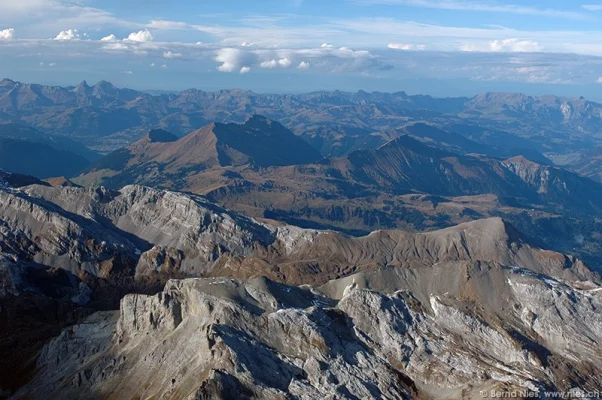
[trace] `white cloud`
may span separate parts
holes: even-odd
[[[153,68],[157,65],[155,63],[151,63],[150,66],[152,68]]]
[[[130,33],[130,35],[123,41],[137,42],[142,42],[140,43],[148,42],[152,42],[153,40],[153,36],[147,29],[136,32]]]
[[[53,39],[58,40],[66,41],[69,40],[77,40],[81,37],[77,29],[70,29],[65,31],[62,31]]]
[[[290,59],[286,58],[282,58],[277,60],[275,59],[264,61],[260,63],[260,67],[263,68],[269,69],[280,68],[288,68],[292,66],[292,62]]]
[[[323,43],[321,46],[321,48],[334,48],[334,45],[327,43]]]
[[[310,66],[331,72],[368,70],[379,68],[379,57],[366,50],[355,50],[345,47],[337,48],[299,48],[293,49],[271,48],[225,48],[216,51],[215,61],[219,63],[217,69],[222,72],[236,72],[245,67],[258,67],[264,69],[282,69],[296,67],[302,69]]]
[[[9,29],[0,30],[0,40],[4,40],[13,39],[14,37],[14,29],[12,28],[7,28]]]
[[[168,68],[167,64],[163,64],[162,66],[161,64],[161,69],[167,69]]]
[[[163,57],[171,59],[178,58],[182,57],[182,55],[183,54],[170,51],[167,51],[163,53]]]
[[[240,74],[246,74],[250,72],[252,68],[245,66],[240,69]]]
[[[151,20],[151,22],[147,24],[146,23],[146,27],[151,29],[168,30],[182,30],[191,29],[190,25],[184,22],[173,21],[163,20]]]
[[[407,44],[394,43],[390,43],[387,47],[390,49],[403,50],[407,51],[414,50],[425,50],[427,46],[423,45]]]
[[[274,60],[265,61],[261,62],[260,67],[262,68],[271,69],[276,68],[278,67],[278,63],[277,61],[273,59]]]
[[[283,58],[278,60],[278,65],[283,68],[288,68],[292,66],[292,62],[290,59],[286,58]]]
[[[514,38],[513,39],[495,40],[489,43],[491,51],[496,52],[500,51],[521,52],[536,52],[541,50],[541,46],[537,42],[529,40],[521,40]]]
[[[240,71],[244,67],[248,67],[256,63],[257,56],[253,53],[239,49],[231,48],[226,48],[218,50],[215,60],[219,63],[218,70],[222,72],[229,72]]]
[[[130,70],[126,70],[121,72],[124,74],[129,75],[134,75],[134,72]]]
[[[115,42],[119,39],[113,34],[111,34],[107,36],[100,39],[101,41],[110,42]]]
[[[602,77],[600,77],[595,81],[599,84],[602,84]]]
[[[254,43],[251,43],[246,41],[242,43],[241,46],[244,47],[250,47],[254,46]]]
[[[124,66],[149,65],[154,62],[158,71],[167,60],[162,56],[167,51],[184,54],[188,59],[206,62],[212,58],[219,62],[215,65],[221,71],[239,73],[245,66],[253,72],[260,69],[263,62],[274,68],[262,71],[278,71],[288,64],[300,72],[304,63],[309,64],[312,71],[319,71],[326,74],[344,73],[367,74],[377,77],[384,78],[403,75],[426,79],[445,77],[452,79],[505,82],[533,82],[549,84],[562,84],[571,82],[582,85],[593,85],[602,74],[602,57],[572,54],[520,52],[525,36],[517,36],[480,37],[473,41],[460,37],[443,52],[431,48],[432,42],[420,37],[428,46],[429,51],[394,51],[381,47],[371,51],[341,47],[337,48],[307,47],[273,47],[269,45],[239,48],[241,41],[237,41],[233,47],[219,48],[217,43],[198,45],[194,43],[162,42],[143,43],[127,42],[106,42],[82,40],[63,42],[44,39],[40,40],[22,39],[0,42],[0,50],[3,60],[10,60],[23,56],[38,57],[37,61],[46,60],[44,68],[49,68],[48,60],[70,57],[79,57],[93,63],[102,58],[103,63],[115,73],[122,72]],[[473,52],[455,52],[459,43],[473,44]],[[134,61],[131,57],[143,54],[143,50],[149,58]],[[411,44],[413,37],[408,40],[391,41],[392,43]],[[519,38],[515,41],[501,41],[500,37]],[[497,52],[492,52],[492,45],[497,40]],[[539,45],[547,50],[549,41]],[[107,52],[112,55],[98,54],[99,50]]]
[[[511,39],[495,40],[483,43],[483,42],[460,45],[459,50],[467,52],[508,52],[525,53],[542,51],[542,46],[537,42],[529,40],[520,40],[512,37]]]

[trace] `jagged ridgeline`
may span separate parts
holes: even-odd
[[[441,398],[478,397],[481,390],[594,390],[602,378],[602,333],[600,277],[578,259],[532,246],[522,234],[500,218],[485,219],[422,234],[386,229],[361,237],[252,219],[212,203],[201,196],[132,185],[116,190],[59,185],[52,187],[37,184],[16,189],[6,186],[0,190],[2,307],[18,317],[2,323],[3,350],[13,356],[2,361],[2,390],[17,390],[14,398],[130,398],[134,396],[173,398],[315,398],[335,395],[342,398]],[[62,304],[77,304],[78,318],[57,311],[58,321],[31,320],[35,307],[19,316],[17,299],[26,294],[36,299],[37,308],[61,310]],[[15,327],[30,328],[25,348]],[[79,323],[59,333],[61,326],[79,319]],[[18,388],[8,372],[26,386]]]

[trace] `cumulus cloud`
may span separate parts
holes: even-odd
[[[277,68],[278,64],[278,62],[277,61],[273,59],[274,60],[265,61],[261,62],[260,66],[261,68],[270,69]]]
[[[125,41],[138,42],[152,42],[153,40],[153,36],[147,29],[136,32],[130,33],[128,37],[124,39]]]
[[[0,40],[6,40],[14,38],[14,29],[12,28],[7,28],[9,29],[0,30]]]
[[[427,46],[423,45],[407,44],[394,43],[390,43],[388,46],[389,49],[402,50],[408,51],[413,50],[425,50]]]
[[[152,68],[153,68],[157,65],[155,63],[151,63],[150,66]]]
[[[254,43],[251,43],[246,41],[242,43],[241,46],[244,47],[250,47],[254,46]]]
[[[248,67],[256,63],[257,57],[254,53],[233,48],[226,48],[218,50],[215,60],[220,64],[217,69],[222,72],[229,72],[240,71],[244,67]]]
[[[161,67],[161,69],[167,69],[168,68],[167,64],[163,64]]]
[[[595,81],[599,84],[602,84],[602,77],[600,77]]]
[[[134,72],[130,70],[126,70],[121,72],[124,74],[129,75],[133,75],[134,73]]]
[[[167,51],[163,53],[163,57],[171,59],[178,58],[182,57],[182,55],[183,54],[170,51]]]
[[[245,66],[240,69],[240,74],[245,74],[251,71],[251,68],[246,66]]]
[[[295,66],[300,69],[306,69],[310,66],[333,72],[359,70],[366,70],[378,67],[378,57],[368,51],[358,51],[345,47],[337,48],[325,48],[319,47],[305,49],[243,48],[225,48],[217,51],[214,60],[221,64],[216,68],[222,72],[237,72],[244,67],[258,67],[264,69],[286,69]]]
[[[71,40],[77,40],[81,37],[77,29],[70,29],[65,31],[62,31],[53,39],[58,40],[66,41]]]
[[[100,39],[101,41],[110,42],[114,42],[118,40],[118,38],[113,34],[111,34],[107,36]]]
[[[334,48],[334,45],[327,43],[323,43],[321,46],[321,48]]]
[[[269,60],[261,62],[260,67],[263,68],[269,69],[280,68],[287,68],[291,67],[292,63],[291,59],[286,58],[282,58],[277,60],[275,59]]]

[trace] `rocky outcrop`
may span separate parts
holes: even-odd
[[[399,269],[387,269],[331,282],[322,288],[285,286],[263,278],[246,281],[219,278],[170,281],[157,296],[127,295],[122,301],[118,320],[111,314],[96,314],[81,325],[66,330],[46,347],[38,361],[38,375],[14,398],[100,398],[228,398],[228,393],[236,393],[239,398],[366,398],[479,398],[481,390],[524,390],[542,394],[549,390],[596,390],[602,377],[602,320],[596,310],[602,307],[602,292],[596,286],[583,289],[525,270],[480,263],[465,266],[464,273],[447,287],[437,278],[431,290],[423,291],[436,271],[415,274],[408,272],[403,280]],[[396,288],[390,293],[387,284]]]

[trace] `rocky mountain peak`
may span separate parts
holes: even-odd
[[[507,163],[520,165],[529,166],[534,167],[532,166],[540,167],[541,165],[532,161],[521,155],[519,155],[506,160],[504,161]]]
[[[88,85],[88,83],[84,80],[73,89],[74,92],[81,94],[89,94],[92,88]]]
[[[111,83],[103,80],[99,82],[93,87],[93,94],[96,96],[103,96],[112,95],[116,93],[118,89]]]
[[[0,81],[0,86],[13,86],[17,85],[17,82],[7,78],[5,78]]]

